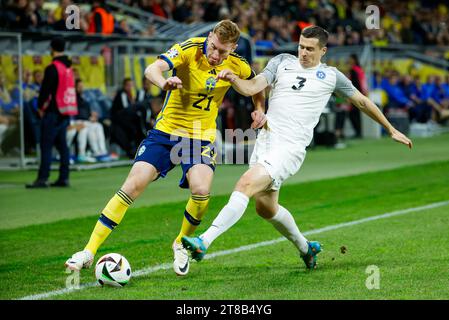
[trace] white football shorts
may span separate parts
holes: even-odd
[[[295,143],[289,142],[281,137],[275,135],[271,132],[262,128],[258,135],[253,152],[250,159],[249,166],[251,168],[256,164],[260,164],[264,166],[272,179],[272,185],[266,190],[279,190],[282,184],[285,180],[298,172],[305,158],[306,152],[306,146],[302,143]]]

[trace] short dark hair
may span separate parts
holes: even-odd
[[[302,36],[306,38],[317,38],[319,42],[320,47],[322,47],[326,46],[328,40],[329,34],[326,30],[318,26],[311,26],[304,28],[301,33]]]
[[[134,81],[129,77],[127,77],[123,79],[123,83],[122,84],[123,86],[126,85],[127,82],[132,81]]]
[[[358,66],[360,66],[360,63],[357,55],[355,54],[351,54],[350,57],[351,58],[353,59],[355,64]]]
[[[75,87],[79,85],[78,84],[82,82],[83,81],[79,78],[75,80]]]
[[[51,47],[54,51],[59,52],[63,52],[65,48],[65,40],[60,36],[56,36],[58,37],[53,38],[50,44]]]

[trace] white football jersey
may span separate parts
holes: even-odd
[[[356,91],[350,80],[334,67],[330,67],[322,63],[312,68],[304,68],[300,65],[299,60],[296,56],[289,54],[280,54],[271,59],[261,74],[272,88],[268,103],[267,120],[269,131],[282,140],[304,148],[309,145],[313,137],[313,131],[333,91],[344,97],[351,97]]]

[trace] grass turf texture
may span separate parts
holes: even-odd
[[[25,190],[24,184],[36,178],[36,173],[31,171],[17,172],[0,172],[0,201],[2,208],[8,208],[0,212],[0,229],[8,229],[37,224],[47,223],[65,219],[98,215],[106,203],[123,182],[129,171],[129,167],[77,172],[71,172],[71,188],[67,189],[37,190]],[[413,140],[415,147],[411,150],[387,138],[376,140],[362,140],[350,141],[347,149],[339,150],[331,150],[324,148],[318,148],[308,153],[300,172],[286,181],[286,185],[327,178],[347,176],[367,172],[397,168],[405,165],[420,164],[444,160],[449,161],[449,133],[431,138],[417,138]],[[149,187],[133,205],[134,208],[178,201],[185,201],[188,197],[188,192],[177,187],[182,172],[179,167],[170,172],[166,179],[161,179]],[[247,169],[246,165],[221,165],[217,168],[212,189],[212,195],[226,195],[230,193],[241,174]],[[52,179],[56,179],[56,172],[52,172]]]
[[[449,287],[447,263],[449,259],[449,240],[447,233],[449,222],[449,206],[424,211],[327,232],[310,237],[323,242],[325,250],[319,257],[319,269],[312,272],[306,271],[293,246],[288,241],[249,251],[192,264],[189,275],[184,278],[176,277],[172,270],[162,270],[133,280],[123,289],[95,287],[53,298],[60,299],[379,299],[449,299]],[[449,199],[449,161],[346,177],[283,186],[279,201],[292,212],[301,230],[306,231],[330,225]],[[19,298],[26,295],[64,288],[66,279],[63,264],[70,254],[83,247],[96,221],[96,216],[65,220],[51,223],[0,231],[0,245],[2,253],[0,294],[2,299]],[[183,201],[161,205],[130,209],[126,217],[98,253],[97,258],[108,252],[118,252],[126,256],[134,270],[172,261],[171,243],[178,232],[185,203]],[[252,201],[246,213],[239,223],[217,240],[211,248],[211,252],[238,247],[242,245],[275,239],[280,236],[271,225],[257,216]],[[204,231],[227,200],[229,196],[214,196],[211,201],[209,211],[198,231]],[[368,265],[378,265],[381,273],[380,290],[369,290],[364,286],[367,275],[364,271]],[[93,270],[81,272],[81,283],[95,281]],[[339,251],[342,244],[349,249],[343,256]]]

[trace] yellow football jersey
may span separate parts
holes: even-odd
[[[255,75],[247,61],[239,55],[232,53],[219,66],[211,66],[207,60],[206,55],[207,37],[192,38],[180,44],[176,44],[158,58],[166,61],[173,72],[173,76],[179,77],[182,82],[182,89],[168,91],[161,111],[156,120],[155,129],[174,135],[210,141],[214,141],[216,133],[216,119],[219,108],[227,91],[231,85],[228,81],[216,81],[217,74],[224,69],[231,70],[242,79],[250,79]]]

